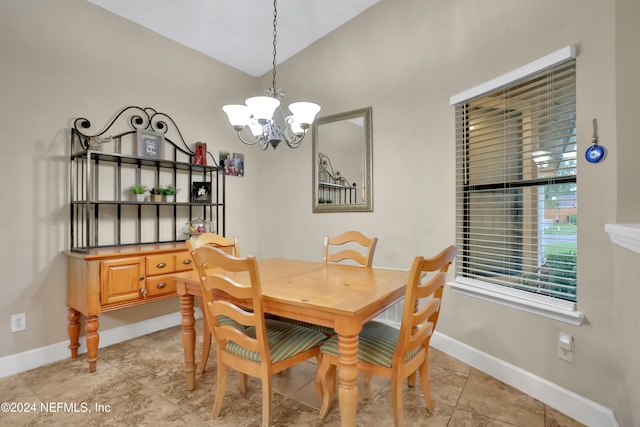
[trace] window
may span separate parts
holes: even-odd
[[[482,89],[482,93],[465,97],[456,103],[456,212],[456,237],[458,252],[454,290],[531,311],[552,311],[550,316],[578,324],[582,321],[582,314],[576,312],[577,219],[576,118],[575,50],[571,48],[569,57],[534,72],[515,70],[516,77],[490,90]]]

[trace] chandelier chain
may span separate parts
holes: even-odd
[[[273,40],[272,87],[265,92],[266,96],[250,98],[246,100],[246,105],[226,105],[222,108],[228,116],[230,123],[237,132],[240,140],[244,143],[250,145],[258,144],[262,150],[266,150],[270,145],[275,149],[282,140],[291,148],[298,148],[321,106],[310,102],[298,102],[288,105],[293,115],[286,115],[280,103],[285,95],[285,91],[276,87],[277,43],[277,0],[273,0]],[[276,103],[266,97],[276,98]],[[249,108],[250,104],[256,110]]]
[[[277,0],[274,0],[273,24],[273,59],[272,66],[273,64],[272,75],[272,88],[275,96],[277,92],[276,85],[276,57],[277,49],[276,51],[277,27]]]

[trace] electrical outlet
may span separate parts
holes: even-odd
[[[26,330],[26,313],[22,313],[20,314],[16,314],[11,316],[11,332],[16,332]]]
[[[558,348],[558,358],[559,358],[568,362],[573,363],[573,357],[574,353],[565,349]]]

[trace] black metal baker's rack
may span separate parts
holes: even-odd
[[[94,248],[184,241],[188,236],[181,229],[182,222],[200,218],[213,224],[215,232],[225,236],[225,177],[212,154],[208,150],[204,154],[205,161],[195,165],[196,151],[188,146],[174,120],[166,114],[149,107],[128,106],[117,112],[112,120],[99,131],[92,131],[92,123],[87,118],[76,118],[71,130],[70,179],[70,250],[87,253]],[[152,181],[149,185],[160,186],[162,181],[175,187],[186,186],[187,197],[172,202],[160,201],[136,201],[126,191],[132,185],[142,183],[143,176]],[[157,136],[161,155],[157,157],[150,157],[138,151],[140,132],[153,136]],[[210,182],[210,197],[204,201],[194,199],[190,193],[193,182]]]

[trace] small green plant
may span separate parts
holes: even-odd
[[[148,189],[145,185],[137,184],[138,185],[133,185],[128,189],[134,194],[143,194],[147,192],[149,190]]]
[[[168,196],[174,195],[174,196],[181,190],[178,188],[176,188],[171,185],[169,185],[163,188],[163,194],[166,195],[170,195]]]
[[[150,190],[150,194],[155,195],[163,195],[164,193],[164,188],[162,187],[154,187]]]
[[[319,198],[318,201],[319,204],[332,204],[333,202],[333,200],[329,199]]]

